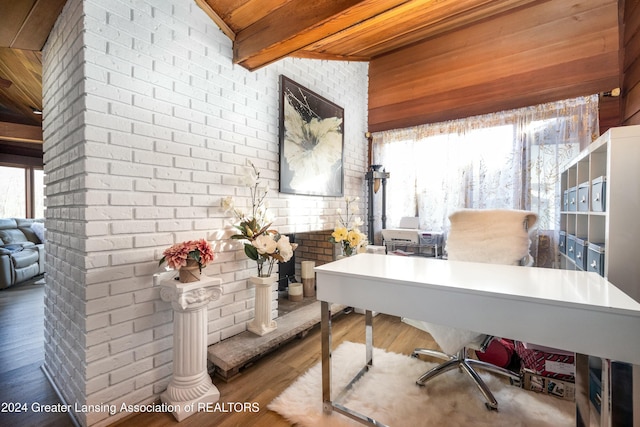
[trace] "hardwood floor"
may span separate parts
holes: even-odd
[[[35,413],[29,409],[32,403],[49,404],[59,403],[57,396],[41,370],[44,348],[43,344],[44,286],[28,283],[0,291],[0,388],[0,403],[27,403],[28,413],[0,413],[0,425],[16,427],[31,426],[66,427],[75,425],[67,414]],[[315,327],[303,338],[292,341],[248,367],[236,378],[228,384],[215,377],[214,382],[221,394],[220,402],[229,408],[229,402],[257,403],[259,410],[252,412],[212,412],[195,414],[179,423],[168,413],[134,414],[113,424],[120,427],[139,426],[163,427],[167,426],[200,427],[264,426],[269,427],[290,426],[288,422],[278,414],[267,409],[267,405],[290,385],[297,378],[320,360],[320,327]],[[428,334],[401,323],[398,318],[381,314],[374,318],[374,342],[376,346],[399,353],[409,354],[415,346],[436,347]],[[344,341],[364,342],[364,322],[363,315],[352,313],[334,318],[332,335],[334,348]]]
[[[52,414],[32,411],[32,404],[56,404],[61,402],[41,369],[44,359],[44,286],[30,281],[0,291],[0,354],[0,405],[4,405],[0,414],[0,425],[17,427],[28,426],[40,426],[63,427],[75,425],[66,413]],[[17,412],[5,412],[16,405],[27,411]]]
[[[139,414],[128,417],[115,425],[119,427],[139,426],[156,427],[174,426],[187,427],[246,427],[286,427],[291,425],[278,414],[267,409],[267,405],[290,385],[297,378],[320,360],[320,328],[316,327],[304,338],[293,341],[261,359],[253,365],[242,372],[240,376],[227,384],[214,377],[214,382],[221,394],[220,402],[242,402],[257,403],[260,407],[258,412],[212,412],[195,414],[179,423],[169,413]],[[374,318],[374,346],[398,353],[409,354],[417,346],[435,348],[435,344],[427,334],[403,323],[396,317],[380,314]],[[333,322],[332,336],[334,348],[343,341],[364,342],[364,324],[363,315],[353,313],[336,317]]]

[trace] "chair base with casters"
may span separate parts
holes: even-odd
[[[467,348],[463,347],[456,355],[450,355],[436,350],[417,348],[413,351],[412,356],[416,358],[420,355],[424,355],[447,361],[429,370],[416,380],[416,384],[420,386],[425,386],[426,382],[436,377],[441,374],[457,368],[470,376],[486,400],[485,405],[490,410],[498,410],[498,403],[494,396],[484,381],[476,371],[475,368],[479,368],[484,370],[490,372],[508,377],[512,385],[519,385],[520,379],[519,375],[507,369],[493,365],[489,363],[467,357]],[[485,345],[486,346],[490,340],[488,340]]]

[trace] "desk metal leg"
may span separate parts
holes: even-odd
[[[590,425],[590,414],[589,391],[589,367],[588,356],[583,354],[575,354],[575,366],[576,370],[575,379],[576,392],[575,390],[576,412],[576,427],[586,427]]]
[[[365,310],[365,331],[366,353],[366,363],[367,367],[371,367],[373,362],[373,313],[369,310]]]
[[[321,353],[322,375],[322,390],[323,412],[328,415],[334,411],[367,425],[378,427],[388,427],[376,420],[345,407],[341,402],[346,395],[352,388],[355,383],[367,372],[372,365],[373,361],[373,313],[369,310],[365,310],[365,330],[366,352],[366,361],[365,365],[337,396],[334,401],[332,399],[331,392],[331,369],[332,357],[331,314],[330,303],[321,300]]]
[[[331,314],[330,303],[321,300],[321,352],[322,374],[322,388],[323,410],[325,414],[331,414],[333,407],[331,400],[331,351],[332,347],[331,326]]]

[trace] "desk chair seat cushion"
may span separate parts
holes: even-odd
[[[527,231],[537,222],[537,215],[529,211],[496,209],[488,210],[463,209],[450,214],[451,229],[447,241],[446,248],[448,259],[475,262],[509,265],[519,265],[523,259],[527,259],[527,263],[531,262],[529,253],[530,239]]]

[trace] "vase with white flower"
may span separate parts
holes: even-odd
[[[268,186],[262,182],[259,171],[252,162],[248,162],[249,165],[243,178],[244,185],[248,187],[251,201],[251,212],[245,212],[235,204],[233,197],[226,197],[222,202],[225,211],[231,213],[235,221],[234,228],[240,232],[232,235],[231,239],[244,241],[244,252],[248,258],[256,262],[258,275],[250,278],[250,282],[256,287],[255,318],[248,326],[250,331],[262,335],[276,328],[276,322],[270,319],[271,307],[271,288],[277,279],[272,277],[274,265],[279,262],[286,262],[291,259],[298,244],[291,243],[288,237],[271,228],[273,221],[267,209],[265,200],[269,190]]]
[[[203,239],[195,241],[187,241],[175,244],[164,251],[162,257],[159,262],[159,266],[166,262],[168,267],[179,271],[179,280],[183,283],[188,283],[200,280],[202,268],[214,261],[215,255],[210,243]]]
[[[249,166],[244,177],[244,183],[249,189],[251,201],[251,211],[247,213],[240,208],[236,206],[234,199],[230,197],[223,199],[223,208],[232,214],[237,223],[233,226],[240,232],[230,237],[235,240],[244,240],[244,251],[248,258],[256,262],[257,266],[258,277],[268,277],[272,275],[274,264],[278,262],[286,262],[290,260],[297,245],[290,242],[289,238],[271,227],[273,221],[266,207],[265,199],[269,190],[268,186],[263,184],[260,178],[260,173],[253,163],[249,162]]]
[[[359,197],[345,197],[346,209],[344,213],[341,208],[335,209],[338,217],[329,241],[339,246],[340,250],[340,257],[353,255],[364,251],[368,243],[367,236],[359,230],[363,223],[362,219],[356,215],[359,211],[358,205]]]

